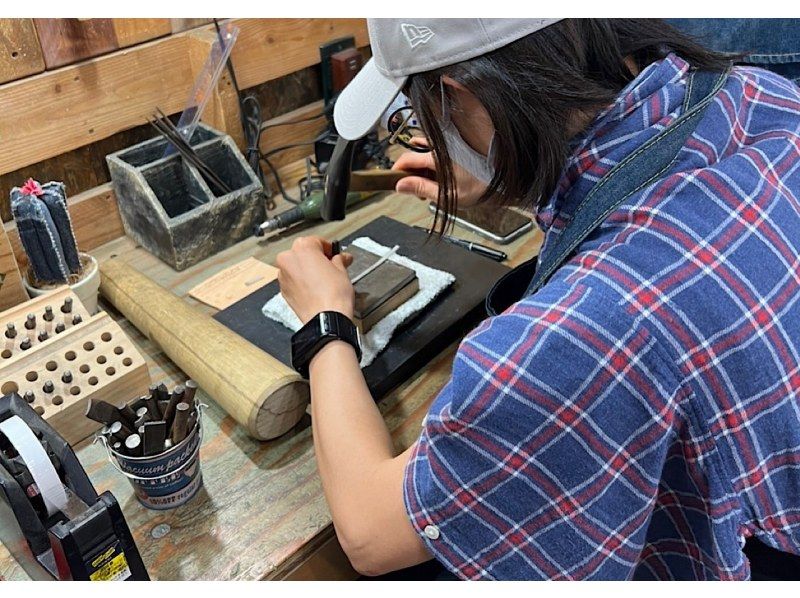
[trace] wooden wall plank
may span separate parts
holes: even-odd
[[[113,26],[118,46],[122,48],[137,44],[170,34],[172,31],[170,19],[162,18],[113,18]]]
[[[41,49],[34,24],[32,19],[12,19],[0,19],[0,83],[26,77],[43,71],[45,67]]]
[[[0,157],[0,174],[17,170],[141,124],[157,105],[169,114],[181,110],[195,75],[187,51],[187,33],[160,39],[81,63],[0,86],[0,141],[4,145]],[[234,50],[234,63],[240,86],[245,89],[317,63],[319,58],[318,45],[327,39],[353,34],[361,46],[368,41],[365,21],[361,19],[244,19],[236,22],[243,28]]]
[[[158,105],[167,113],[179,112],[185,102],[194,75],[186,51],[186,37],[174,36],[138,46],[134,48],[35,76],[0,87],[0,104],[5,108],[0,114],[0,134],[3,138],[4,152],[0,153],[0,173],[9,172],[71,150],[103,139],[117,132],[145,123]]]
[[[112,51],[118,48],[116,36],[112,19],[41,19],[34,19],[47,70],[52,69]]]
[[[288,145],[307,141],[315,138],[325,129],[327,122],[324,117],[284,126],[274,126],[283,123],[306,119],[322,112],[323,104],[321,100],[267,121],[268,128],[262,133],[260,149],[265,153],[280,146]],[[274,155],[270,160],[275,167],[279,168],[295,162],[313,154],[313,145],[304,145],[299,147],[286,150]],[[284,185],[294,185],[297,181],[284,181]]]
[[[111,181],[106,162],[106,155],[129,147],[154,136],[155,132],[150,125],[142,125],[116,134],[92,144],[87,145],[13,172],[0,176],[0,215],[3,221],[11,220],[9,197],[11,188],[22,185],[27,178],[32,177],[42,182],[51,181],[62,181],[65,185],[68,196],[73,196]]]
[[[0,230],[0,276],[4,277],[0,288],[0,312],[21,303],[29,298],[22,284],[21,276],[9,238],[4,230]]]
[[[213,19],[209,18],[186,18],[188,19],[172,18],[174,19],[169,19],[171,23],[171,29],[173,33],[178,33],[206,25],[212,22]]]
[[[319,62],[319,46],[326,41],[345,36],[354,36],[358,47],[366,46],[369,42],[366,21],[362,19],[297,19],[240,19],[235,22],[241,29],[237,42],[232,50],[232,59],[240,87],[247,88],[284,75]]]

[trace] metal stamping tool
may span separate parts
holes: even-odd
[[[132,434],[126,438],[124,444],[129,455],[134,456],[141,456],[141,443],[142,445],[141,437],[137,434]]]
[[[198,390],[198,385],[194,380],[188,379],[185,384],[185,392],[183,401],[188,403],[192,406],[194,404],[196,391]]]
[[[188,430],[187,426],[188,422],[189,412],[191,408],[187,403],[179,403],[176,407],[174,420],[171,433],[171,438],[174,445],[178,444],[186,437]]]
[[[166,408],[163,413],[163,418],[166,423],[168,428],[171,428],[174,418],[176,406],[185,400],[185,390],[183,386],[177,386],[171,394]]]
[[[16,337],[17,335],[17,331],[13,322],[9,322],[7,325],[7,330],[6,328],[5,334],[6,338],[12,339]]]
[[[162,414],[156,397],[149,397],[145,402],[145,403],[149,417],[152,421],[157,421],[162,419]]]
[[[124,427],[120,421],[116,421],[111,423],[108,427],[108,432],[112,438],[120,442],[124,442],[126,438],[129,434],[124,431]]]
[[[30,330],[34,330],[36,327],[36,318],[34,314],[27,314],[26,318],[25,327],[26,329]]]
[[[137,416],[136,412],[128,405],[126,404],[117,409],[121,419],[126,422],[130,426],[134,426]]]
[[[45,308],[45,313],[44,311],[43,319],[48,322],[53,320],[54,319],[54,315],[53,311],[52,306],[48,305]]]
[[[71,313],[72,311],[72,307],[73,301],[71,297],[66,297],[61,307],[61,312],[64,313]]]
[[[162,421],[156,422],[149,422],[144,425],[144,430],[143,434],[144,442],[143,454],[146,456],[154,455],[163,452],[166,438],[167,430],[166,422]]]
[[[91,399],[87,402],[87,406],[85,416],[94,421],[108,425],[119,420],[119,415],[117,409],[112,405],[105,401]]]

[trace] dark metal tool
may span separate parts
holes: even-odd
[[[130,435],[126,438],[124,443],[127,453],[131,456],[141,456],[142,448],[142,441],[139,435],[134,433]]]
[[[175,412],[177,405],[184,401],[185,389],[183,386],[178,386],[173,390],[167,403],[167,407],[164,412],[163,417],[168,429],[171,428],[174,420]]]
[[[185,439],[188,431],[187,427],[189,414],[191,407],[186,403],[179,403],[176,407],[174,420],[171,433],[171,439],[174,446]]]
[[[145,456],[155,455],[164,451],[164,444],[166,439],[167,429],[167,424],[163,421],[157,421],[155,422],[148,422],[144,424],[144,428],[143,437],[144,441],[143,454]]]
[[[119,412],[113,405],[105,401],[92,399],[87,400],[87,406],[85,416],[94,421],[108,425],[120,419]]]

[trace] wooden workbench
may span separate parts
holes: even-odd
[[[201,456],[204,487],[187,505],[170,511],[150,511],[137,504],[128,481],[112,467],[102,446],[85,442],[78,446],[76,453],[98,491],[110,490],[119,501],[151,577],[160,580],[344,579],[355,576],[337,545],[317,472],[308,415],[294,430],[275,440],[261,443],[252,439],[208,397],[200,395],[208,405]],[[92,252],[100,261],[117,255],[175,293],[200,306],[186,294],[190,288],[224,268],[252,255],[270,264],[298,235],[311,234],[340,239],[378,216],[387,215],[406,223],[428,226],[432,219],[424,201],[393,194],[373,199],[350,213],[344,222],[321,224],[262,240],[249,239],[179,274],[126,237],[109,242]],[[418,438],[421,422],[433,398],[447,381],[456,345],[451,346],[409,380],[378,403],[399,451],[408,447]],[[147,360],[152,380],[173,386],[186,378],[167,357],[108,305],[103,305],[120,323]],[[509,255],[508,265],[513,266],[534,255],[540,245],[540,234],[529,234],[503,248]],[[0,544],[0,576],[11,580],[28,578]],[[460,229],[454,230],[458,236],[490,244]]]

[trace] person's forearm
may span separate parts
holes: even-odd
[[[386,425],[370,393],[360,369],[354,350],[345,342],[337,341],[326,345],[310,363],[310,381],[313,436],[318,466],[324,489],[335,523],[352,529],[355,521],[369,524],[370,503],[374,500],[369,493],[375,489],[381,463],[385,464],[394,457],[394,448]]]

